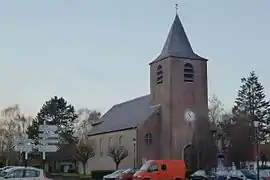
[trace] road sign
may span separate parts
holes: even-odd
[[[56,132],[58,129],[59,128],[55,125],[39,125],[39,130],[40,132],[45,131],[49,131]]]
[[[38,151],[41,152],[55,152],[59,150],[59,147],[55,145],[39,145],[38,147]]]
[[[32,145],[15,145],[13,149],[16,151],[27,152],[31,152],[33,148],[32,149]]]
[[[51,133],[40,133],[39,136],[41,138],[58,138],[59,136],[59,134]]]
[[[40,138],[39,143],[43,145],[53,144],[57,144],[58,143],[58,139],[41,139]]]
[[[13,149],[16,145],[25,145],[34,143],[35,142],[31,139],[16,138],[12,140],[12,145]]]
[[[13,144],[22,144],[33,143],[33,140],[32,139],[22,138],[14,138],[12,141]]]

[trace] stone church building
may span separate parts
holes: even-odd
[[[107,156],[108,148],[111,144],[119,144],[123,146],[127,149],[129,154],[127,158],[122,161],[119,168],[132,168],[135,158],[135,164],[138,168],[142,164],[144,160],[155,159],[183,159],[188,160],[188,156],[184,153],[191,147],[194,131],[194,122],[201,117],[208,117],[207,63],[207,59],[201,57],[194,52],[189,41],[178,15],[176,15],[163,48],[159,56],[150,63],[150,94],[139,97],[113,106],[109,111],[105,113],[97,124],[95,124],[89,133],[90,138],[94,138],[97,144],[95,157],[88,162],[88,170],[105,170],[114,169],[115,165],[112,159]],[[136,145],[133,144],[133,140],[136,140]]]

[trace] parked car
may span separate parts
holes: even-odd
[[[121,170],[117,170],[112,173],[107,175],[103,177],[103,180],[113,180],[117,177],[118,177],[119,174],[125,171],[125,169],[119,169]]]
[[[218,180],[226,180],[229,173],[230,172],[226,169],[222,169],[224,170],[220,170],[215,173],[215,179]]]
[[[231,170],[228,175],[227,178],[227,180],[257,180],[257,178],[256,174],[255,174],[251,171],[248,169],[238,169],[240,170],[233,169],[235,170]]]
[[[2,168],[0,168],[0,172],[4,171],[13,167],[15,166],[6,166]]]
[[[193,180],[203,180],[201,179],[213,180],[217,177],[216,176],[215,172],[211,171],[199,170],[197,171],[190,176],[190,179]]]
[[[148,160],[133,176],[133,178],[137,180],[152,179],[171,179],[178,180],[185,179],[186,174],[186,170],[185,163],[183,160]]]
[[[190,176],[190,178],[191,180],[195,180],[208,179],[208,178],[205,171],[203,170],[199,170],[197,171]]]
[[[268,169],[261,169],[259,170],[260,174],[260,179],[263,180],[270,180],[270,170]]]
[[[23,167],[17,166],[15,167],[14,167],[4,170],[0,175],[1,178],[12,180],[18,180],[16,179],[25,180],[33,179],[38,180],[48,180],[48,179],[45,175],[43,171],[43,169],[40,169],[32,167]]]
[[[119,174],[119,176],[115,179],[120,180],[132,180],[133,178],[133,174],[139,170],[137,169],[128,169]]]

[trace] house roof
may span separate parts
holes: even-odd
[[[182,58],[197,59],[205,59],[194,53],[194,52],[189,41],[179,17],[177,13],[176,15],[170,30],[166,41],[163,47],[163,49],[159,56],[152,62],[155,62],[171,56],[176,57]]]
[[[101,117],[100,121],[103,123],[93,126],[89,133],[89,136],[111,132],[121,130],[138,127],[137,126],[142,123],[147,119],[157,110],[157,107],[151,107],[150,102],[150,95],[140,97],[115,105]]]

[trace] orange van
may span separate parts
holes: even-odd
[[[149,160],[141,167],[139,171],[138,171],[133,175],[133,179],[136,180],[185,180],[186,170],[185,164],[183,160]]]

